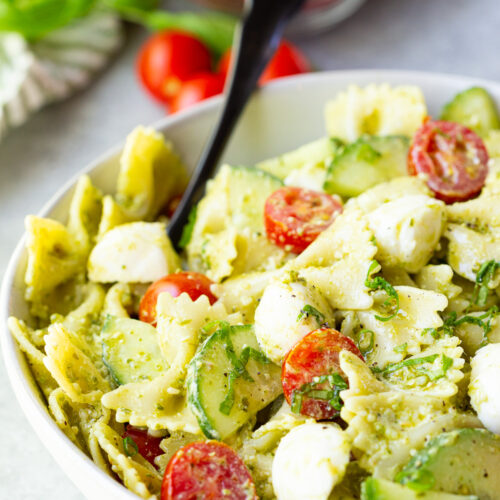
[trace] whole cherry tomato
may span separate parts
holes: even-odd
[[[332,419],[339,414],[341,402],[338,393],[348,387],[348,383],[339,363],[339,355],[342,350],[348,350],[363,360],[363,356],[353,341],[336,330],[329,328],[322,328],[311,332],[301,339],[287,354],[282,365],[282,382],[285,398],[292,407],[293,411],[319,420]]]
[[[171,296],[176,297],[183,293],[187,293],[193,301],[197,300],[202,294],[208,297],[210,304],[216,303],[217,299],[210,290],[211,280],[202,274],[194,272],[181,272],[168,275],[151,284],[142,298],[139,307],[139,320],[156,325],[156,307],[158,296],[164,292],[168,292]]]
[[[227,444],[216,441],[190,443],[176,452],[167,466],[163,480],[161,496],[162,500],[196,500],[202,498],[206,500],[217,500],[225,498],[233,500],[258,500],[255,485],[249,472],[242,460]]]
[[[337,216],[342,212],[342,204],[339,198],[315,191],[297,187],[284,187],[275,191],[267,198],[264,209],[264,219],[267,236],[272,242],[295,253],[300,253],[316,239],[320,233],[332,224]]]
[[[184,82],[176,96],[171,102],[170,111],[174,113],[187,108],[205,99],[222,93],[224,89],[224,81],[221,75],[207,72],[198,75]]]
[[[196,38],[186,33],[177,31],[167,31],[151,36],[142,47],[137,60],[137,69],[138,75],[145,88],[157,99],[166,103],[176,96],[185,80],[200,72],[210,71],[211,65],[211,56],[207,47]]]
[[[133,455],[137,452],[141,455],[153,465],[155,465],[154,460],[156,457],[164,453],[159,445],[163,438],[149,435],[147,431],[142,429],[127,425],[126,429],[122,436],[124,442],[125,452],[129,455]]]
[[[312,69],[311,65],[303,53],[294,45],[287,41],[282,41],[272,59],[259,79],[259,84],[263,85],[272,80],[287,76],[310,72]],[[231,50],[227,50],[223,55],[219,61],[217,69],[220,74],[227,78],[231,62]]]
[[[474,197],[481,191],[488,173],[488,153],[482,140],[476,133],[462,125],[452,122],[427,120],[415,134],[408,156],[408,170],[411,175],[426,174],[428,187],[434,192],[436,197],[447,203],[453,203],[457,201],[464,201]]]

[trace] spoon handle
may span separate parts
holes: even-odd
[[[218,123],[203,152],[184,195],[168,227],[168,234],[173,244],[177,249],[186,220],[193,207],[202,198],[206,182],[212,177],[233,130],[241,114],[263,71],[271,59],[279,44],[286,23],[301,6],[305,0],[251,0],[245,2],[245,8],[243,22],[235,37],[236,59],[231,71],[226,100]]]

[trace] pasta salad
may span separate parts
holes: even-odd
[[[166,226],[188,182],[187,172],[173,145],[153,129],[139,127],[128,136],[121,158],[115,194],[104,194],[84,175],[76,185],[66,223],[29,215],[26,220],[27,242],[26,292],[32,320],[9,318],[9,328],[23,352],[52,417],[65,435],[100,467],[141,498],[150,499],[406,500],[500,499],[500,479],[495,470],[500,462],[500,326],[500,120],[494,102],[485,89],[474,87],[454,96],[437,119],[429,117],[421,90],[412,86],[369,85],[363,89],[352,85],[325,105],[327,136],[251,167],[223,165],[208,185],[204,197],[190,216],[177,253],[167,236]]]

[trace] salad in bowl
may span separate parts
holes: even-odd
[[[84,174],[75,187],[66,223],[35,216],[27,217],[25,292],[31,321],[10,317],[7,325],[24,355],[52,418],[64,434],[99,467],[141,498],[189,500],[203,498],[303,500],[356,499],[463,500],[500,498],[500,480],[495,470],[500,460],[500,326],[499,317],[500,251],[500,120],[493,100],[485,89],[476,86],[451,97],[438,117],[430,117],[419,87],[372,84],[364,87],[350,86],[326,103],[326,136],[253,166],[223,165],[207,186],[205,195],[190,216],[177,253],[166,235],[166,226],[188,182],[188,173],[172,142],[153,129],[139,127],[130,134],[122,151],[115,193],[105,194]]]

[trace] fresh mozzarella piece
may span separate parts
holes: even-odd
[[[275,494],[279,500],[327,500],[334,486],[342,480],[350,457],[350,443],[345,434],[340,428],[330,424],[323,424],[311,422],[293,428],[281,441],[276,452],[272,468],[272,481]]]
[[[367,215],[370,228],[374,232],[379,250],[377,255],[382,263],[392,266],[401,266],[408,272],[418,272],[429,260],[441,235],[443,229],[445,209],[443,203],[425,195],[411,195],[394,200],[382,205]]]
[[[299,282],[285,283],[287,282],[273,281],[266,287],[255,313],[255,334],[262,349],[268,358],[275,362],[280,364],[288,351],[302,338],[308,333],[320,327],[323,322],[330,319],[333,313],[329,305],[319,292]]]
[[[498,383],[500,379],[500,343],[487,345],[478,350],[471,362],[471,379],[469,387],[469,395],[471,399],[471,403],[479,418],[485,427],[492,432],[500,435],[500,387]]]
[[[180,268],[180,262],[166,234],[165,223],[152,223],[138,222],[121,225],[112,229],[103,235],[90,254],[88,264],[88,274],[91,281],[104,283],[117,282],[130,282],[145,283],[154,281]]]

